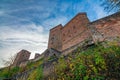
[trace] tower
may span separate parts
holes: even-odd
[[[87,17],[86,13],[80,13],[78,14],[73,18],[63,27],[62,32],[62,51],[66,50],[67,49],[80,43],[86,39],[90,36],[90,33],[87,27],[88,23],[89,23],[89,19]]]
[[[22,51],[18,52],[16,57],[13,63],[13,66],[19,66],[21,63],[22,62],[28,61],[31,53],[29,51],[25,50],[20,50]]]
[[[61,37],[62,31],[62,25],[61,24],[51,29],[50,32],[48,44],[48,49],[51,48],[53,48],[59,51],[63,50],[62,49],[62,35]]]

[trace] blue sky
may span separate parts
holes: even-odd
[[[13,55],[23,49],[29,50],[32,54],[31,59],[34,55],[34,53],[42,53],[47,47],[48,40],[49,34],[49,29],[50,29],[59,24],[65,25],[70,19],[74,17],[77,13],[82,12],[86,12],[90,21],[93,21],[108,15],[110,15],[104,11],[102,6],[100,6],[101,2],[98,1],[100,0],[0,0],[0,62],[0,66],[2,66],[2,62],[1,59],[3,59],[7,58],[11,55]]]

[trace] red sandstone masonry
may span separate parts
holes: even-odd
[[[81,42],[90,36],[89,33],[85,33],[87,32],[88,32],[88,31],[87,27],[86,27],[89,22],[89,21],[85,13],[79,13],[79,14],[75,16],[72,20],[65,25],[62,30],[62,51],[68,48],[77,44]]]
[[[50,30],[49,40],[48,45],[48,49],[51,48],[53,48],[60,51],[62,50],[62,39],[61,35],[62,31],[61,33],[62,29],[62,25],[61,24],[59,25],[54,28]]]
[[[19,66],[21,63],[22,62],[28,61],[31,53],[29,51],[25,50],[20,50],[22,51],[18,52],[13,64],[13,66]]]
[[[119,12],[117,13],[116,13],[107,17],[97,20],[93,22],[89,22],[89,21],[85,13],[80,13],[77,15],[71,20],[63,27],[61,26],[63,25],[58,25],[58,26],[50,30],[50,34],[48,48],[53,48],[58,50],[59,51],[63,51],[69,48],[86,40],[86,39],[90,39],[92,38],[94,42],[107,40],[111,40],[117,37],[118,38],[120,38],[120,12]]]
[[[66,49],[79,43],[84,40],[90,36],[90,33],[87,27],[86,27],[89,22],[88,17],[87,19],[86,13],[80,13],[77,15],[63,27],[61,26],[63,25],[58,25],[58,26],[50,30],[50,35],[49,39],[48,48],[52,48],[56,49],[60,51],[62,51]]]
[[[109,40],[110,41],[117,38],[120,38],[120,12],[116,13],[112,15],[106,17],[98,20],[90,23],[88,26],[92,33],[93,40],[96,42],[99,41]]]

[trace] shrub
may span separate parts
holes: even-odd
[[[41,66],[37,68],[31,72],[27,80],[42,80],[43,76],[43,67]]]
[[[69,56],[66,57],[68,58],[61,58],[59,59],[57,64],[55,66],[55,74],[57,74],[57,78],[63,80],[61,79],[66,80],[106,80],[104,79],[111,80],[109,79],[114,80],[118,80],[120,75],[120,46],[116,45],[109,45],[106,47],[102,46],[104,45],[98,44],[96,45],[98,46],[91,47],[90,46],[87,50],[75,52],[74,55],[77,56],[73,58],[73,57],[69,55]],[[73,53],[72,54],[73,56]]]

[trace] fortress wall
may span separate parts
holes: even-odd
[[[25,50],[20,50],[22,51],[18,52],[14,61],[13,66],[18,66],[22,63],[20,62],[28,61],[31,53],[29,51]]]
[[[89,21],[85,13],[80,13],[77,15],[63,27],[62,32],[62,51],[68,48],[77,44],[81,42],[90,36],[89,32],[86,26],[89,22]]]
[[[118,12],[114,14],[101,19],[97,20],[93,22],[89,22],[89,21],[85,13],[80,13],[77,15],[63,27],[61,24],[51,29],[50,32],[49,38],[48,49],[41,55],[35,59],[30,61],[31,62],[33,62],[38,60],[44,57],[46,58],[47,57],[54,55],[54,54],[58,56],[62,53],[63,55],[67,55],[68,53],[73,51],[82,45],[83,46],[91,44],[91,43],[104,41],[106,40],[111,41],[115,39],[119,40],[120,42],[120,12]],[[30,52],[26,50],[21,50],[17,55],[15,60],[13,64],[13,66],[25,66],[28,62],[30,56]],[[90,42],[85,42],[86,40]],[[48,69],[50,70],[49,67]],[[84,44],[85,43],[87,44]]]
[[[87,29],[85,30],[76,36],[74,37],[70,40],[66,42],[63,46],[63,50],[64,50],[70,47],[80,43],[84,41],[89,39],[91,35],[90,34],[89,30]]]
[[[48,49],[51,48],[53,48],[59,51],[61,51],[62,47],[62,39],[61,35],[62,31],[61,33],[62,27],[61,23],[60,25],[57,26],[51,29],[50,32],[48,44]]]
[[[117,38],[120,38],[120,12],[119,12],[117,13],[116,13],[107,17],[100,19],[89,24],[91,25],[87,26],[89,27],[92,33],[93,39],[95,42],[100,41],[109,40],[110,41]]]
[[[59,51],[63,51],[69,48],[86,40],[88,40],[92,38],[94,42],[108,40],[112,40],[112,39],[117,37],[118,39],[120,36],[120,12],[114,14],[101,19],[97,20],[93,22],[89,22],[88,18],[87,17],[86,13],[80,13],[78,14],[63,27],[61,26],[63,25],[59,25],[55,27],[50,30],[50,34],[49,39],[48,48],[53,48]]]

